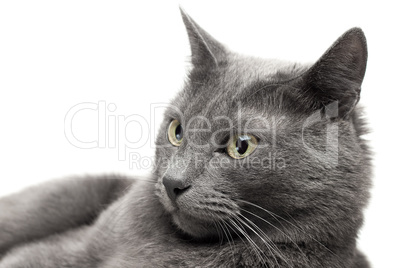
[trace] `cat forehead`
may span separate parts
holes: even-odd
[[[310,65],[291,62],[275,59],[265,59],[233,53],[227,56],[227,62],[219,68],[214,70],[204,70],[205,74],[194,76],[190,76],[190,80],[191,87],[187,90],[192,91],[192,95],[205,94],[226,94],[226,96],[240,97],[244,95],[244,91],[256,84],[262,85],[265,84],[279,84],[299,76],[308,69]]]
[[[243,81],[252,83],[256,80],[274,81],[279,82],[285,80],[291,79],[301,74],[307,70],[309,66],[298,63],[292,62],[276,59],[266,59],[249,56],[245,56],[240,54],[235,53],[231,53],[228,59],[227,65],[225,71],[229,77],[232,75],[243,79]],[[282,77],[277,77],[280,73]]]
[[[262,59],[233,53],[229,56],[225,65],[218,69],[214,70],[204,70],[203,73],[190,74],[190,79],[182,91],[172,103],[175,106],[184,114],[192,116],[197,115],[210,116],[223,114],[226,115],[237,111],[239,106],[245,109],[255,108],[260,113],[265,107],[258,107],[259,98],[265,93],[269,94],[273,89],[285,81],[290,80],[300,75],[307,70],[309,66],[296,63],[292,63],[274,59]],[[256,95],[253,101],[251,101],[252,95]],[[259,95],[256,91],[261,91]]]

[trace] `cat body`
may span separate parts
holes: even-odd
[[[29,189],[24,192],[0,199],[0,267],[224,267],[370,267],[365,258],[356,248],[357,233],[363,222],[362,209],[367,205],[370,183],[370,153],[362,137],[366,133],[358,103],[367,57],[366,41],[361,30],[356,28],[349,30],[313,65],[303,65],[243,56],[230,51],[214,39],[183,12],[183,18],[190,40],[193,66],[185,86],[167,110],[156,143],[156,164],[151,176],[145,180],[113,176],[98,178],[79,178],[50,183]]]
[[[42,221],[29,221],[30,212],[26,212],[25,216],[31,227],[31,233],[25,234],[16,231],[14,238],[24,235],[26,240],[33,240],[16,247],[5,256],[0,263],[0,267],[41,267],[45,268],[62,267],[176,267],[364,267],[365,261],[353,244],[349,247],[324,245],[314,239],[311,243],[284,241],[275,245],[279,250],[274,249],[262,259],[256,257],[256,253],[246,241],[238,239],[225,243],[219,240],[203,241],[197,241],[181,233],[171,222],[170,216],[161,205],[159,200],[153,195],[154,185],[148,182],[133,180],[130,188],[131,180],[123,177],[112,177],[109,185],[105,186],[105,190],[112,192],[115,187],[107,188],[111,185],[121,185],[116,192],[122,194],[120,198],[112,203],[93,223],[76,226],[72,225],[56,234],[45,226]],[[91,187],[87,179],[80,179],[76,178],[76,187]],[[44,229],[48,232],[43,239],[39,236],[33,237],[36,228]],[[59,218],[55,214],[53,220],[64,224],[65,217],[70,215],[62,214]],[[98,185],[100,180],[93,177],[91,184]],[[254,240],[262,249],[265,245],[260,241]],[[72,180],[65,180],[66,189]],[[86,181],[85,185],[80,185],[81,181]],[[34,192],[40,188],[32,188]],[[57,204],[56,196],[52,196]],[[82,215],[84,219],[88,215]],[[59,223],[54,221],[52,225]]]

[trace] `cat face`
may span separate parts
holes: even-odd
[[[360,225],[360,208],[365,204],[367,197],[368,160],[365,154],[365,147],[360,138],[361,130],[355,107],[358,100],[367,57],[364,36],[360,29],[353,29],[344,34],[317,63],[311,66],[241,56],[226,49],[201,28],[187,14],[182,14],[190,39],[193,67],[186,84],[167,110],[157,140],[156,167],[154,172],[158,179],[156,190],[157,195],[179,229],[192,236],[200,238],[217,235],[220,228],[230,232],[239,232],[253,226],[269,231],[278,240],[287,240],[282,234],[285,225],[288,231],[296,226],[290,221],[330,235],[331,231],[324,227],[330,222],[341,220],[352,229]],[[349,217],[353,211],[355,216]]]

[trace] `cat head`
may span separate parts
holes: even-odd
[[[177,227],[193,237],[202,238],[217,235],[219,228],[241,232],[239,228],[257,226],[262,230],[269,232],[274,240],[299,239],[318,235],[323,239],[355,231],[361,224],[361,208],[366,204],[369,172],[368,151],[361,137],[364,131],[356,104],[359,100],[361,86],[366,69],[367,53],[365,36],[359,28],[353,28],[342,35],[315,64],[309,65],[262,59],[240,55],[231,51],[216,40],[198,25],[183,11],[182,16],[190,40],[192,68],[184,87],[166,111],[157,140],[155,175],[158,179],[156,192]],[[296,228],[303,228],[306,232],[298,232]]]

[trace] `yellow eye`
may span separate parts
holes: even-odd
[[[168,138],[171,143],[175,146],[180,146],[181,143],[183,139],[184,131],[179,121],[177,120],[173,120],[170,124],[168,130]]]
[[[252,135],[248,135],[244,134],[242,135],[237,135],[230,139],[229,143],[227,147],[227,151],[229,155],[230,156],[235,159],[241,159],[246,157],[250,155],[256,148],[258,143],[256,138]]]

